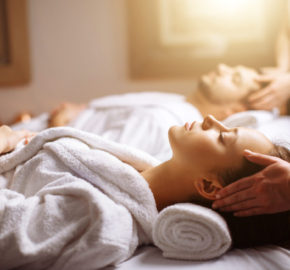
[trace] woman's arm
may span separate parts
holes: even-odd
[[[28,143],[28,140],[34,136],[35,136],[35,133],[26,130],[14,131],[9,127],[5,125],[1,125],[3,126],[0,126],[0,155],[11,151],[14,150],[17,145],[21,140],[26,139],[25,143]]]

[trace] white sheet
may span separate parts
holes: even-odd
[[[191,261],[175,260],[164,258],[161,251],[155,247],[143,247],[137,250],[134,256],[129,260],[120,264],[117,268],[111,267],[106,268],[103,270],[111,270],[115,269],[120,270],[149,270],[205,270],[290,270],[290,251],[276,246],[266,246],[259,248],[247,249],[243,250],[239,249],[232,250],[219,258],[206,261]]]

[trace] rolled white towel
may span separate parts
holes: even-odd
[[[159,214],[154,225],[153,232],[153,238],[154,244],[160,248],[163,252],[163,256],[169,258],[191,260],[203,260],[215,258],[222,255],[231,247],[232,241],[228,227],[224,219],[217,212],[205,207],[188,203],[180,203],[168,207],[162,210]]]

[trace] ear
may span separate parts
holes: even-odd
[[[215,196],[216,194],[222,187],[218,180],[216,179],[205,178],[201,178],[195,181],[195,183],[196,190],[197,190],[201,196],[205,198],[210,200],[214,200],[216,199]]]

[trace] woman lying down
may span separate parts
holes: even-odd
[[[171,159],[163,163],[143,152],[127,146],[106,140],[96,135],[70,128],[54,128],[43,131],[37,135],[26,145],[28,138],[34,134],[23,132],[13,132],[7,127],[1,127],[0,188],[0,269],[96,269],[121,262],[129,258],[139,245],[152,243],[152,230],[159,211],[168,206],[182,202],[190,202],[208,205],[215,199],[215,193],[222,187],[243,176],[252,174],[262,168],[249,163],[242,156],[243,149],[247,149],[260,153],[281,157],[289,155],[289,150],[274,145],[258,131],[242,128],[228,129],[210,115],[201,123],[195,122],[181,126],[172,126],[169,131],[169,138],[173,154]],[[244,247],[271,243],[281,244],[290,239],[289,211],[277,214],[242,218],[223,213],[231,232],[234,247]],[[24,138],[26,140],[13,151],[17,142]]]

